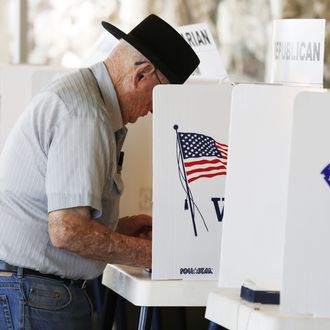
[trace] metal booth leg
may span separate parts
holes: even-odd
[[[112,329],[113,323],[114,323],[116,307],[118,298],[118,294],[111,290],[107,288],[106,287],[104,298],[104,302],[102,316],[101,329],[104,330],[108,330]]]
[[[219,330],[223,329],[221,326],[211,321],[209,323],[208,330]]]
[[[140,314],[139,319],[138,330],[147,330],[151,329],[151,325],[152,317],[153,307],[149,307],[143,306],[140,309]]]

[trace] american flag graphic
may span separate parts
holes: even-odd
[[[227,160],[228,154],[228,147],[227,145],[216,141],[212,138],[203,134],[178,132],[178,138],[180,143],[182,156],[184,160],[184,165],[188,183],[190,183],[201,178],[210,178],[222,175],[226,175]]]

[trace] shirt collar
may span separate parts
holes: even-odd
[[[122,117],[118,100],[113,83],[104,63],[102,61],[91,66],[90,68],[96,79],[100,89],[101,94],[103,98],[107,112],[110,117],[112,127],[113,127],[114,132],[124,127]]]

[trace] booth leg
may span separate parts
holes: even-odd
[[[149,307],[143,306],[140,309],[140,314],[139,319],[138,330],[147,330],[151,329],[151,325],[152,317],[153,307]]]
[[[209,323],[208,330],[219,330],[223,329],[221,326],[211,321]]]
[[[111,330],[114,322],[116,309],[117,302],[118,298],[118,294],[113,291],[109,289],[106,289],[104,297],[104,302],[102,316],[102,324],[101,329],[104,330]]]

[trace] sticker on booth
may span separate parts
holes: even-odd
[[[323,175],[324,179],[329,186],[330,186],[330,164],[329,164],[322,170],[321,174]]]

